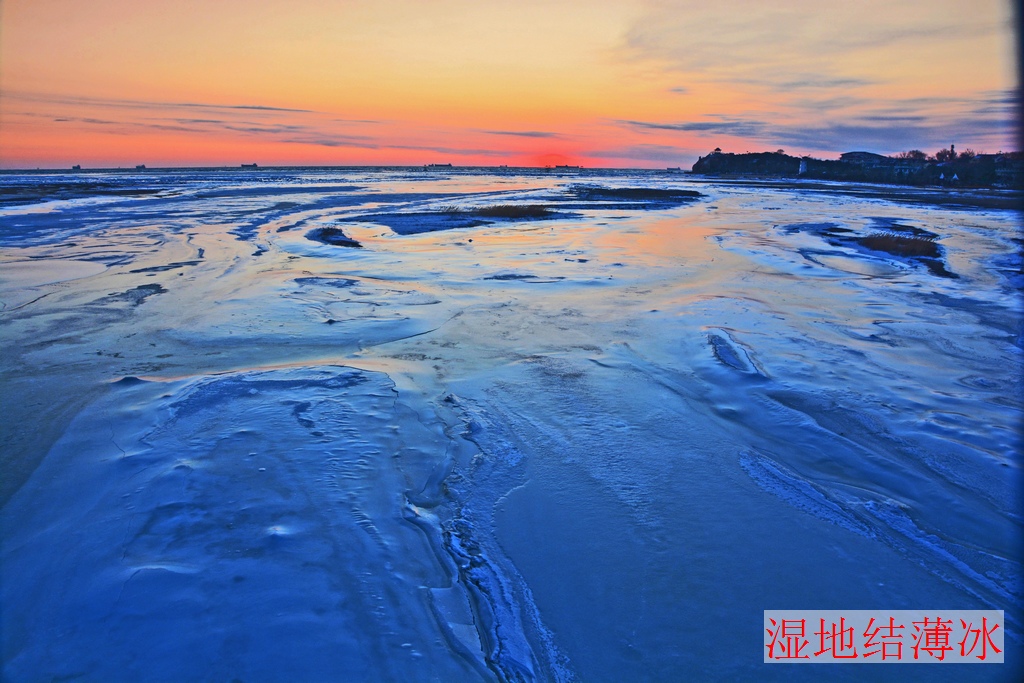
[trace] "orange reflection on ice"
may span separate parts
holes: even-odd
[[[593,243],[596,248],[615,254],[632,264],[661,265],[674,265],[687,261],[706,261],[722,251],[709,238],[721,231],[703,225],[690,217],[668,217],[638,216],[635,213],[626,220],[610,222],[615,229],[605,230],[595,234]]]

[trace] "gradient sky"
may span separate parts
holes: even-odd
[[[579,164],[590,167],[687,167],[714,147],[736,152],[774,150],[832,158],[850,149],[889,153],[915,148],[931,152],[948,145],[990,152],[1015,148],[1014,94],[1017,81],[1012,9],[1010,0],[756,0],[619,0],[491,2],[476,0],[0,0],[0,168],[135,166],[271,164]]]

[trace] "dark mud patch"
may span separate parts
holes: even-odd
[[[493,218],[517,220],[531,220],[552,218],[558,214],[546,206],[542,205],[501,204],[499,205],[487,206],[472,210],[474,215],[486,218]]]
[[[296,278],[294,282],[300,285],[307,286],[315,286],[337,288],[348,288],[353,286],[359,284],[359,280],[344,278],[309,277]]]
[[[898,219],[874,216],[869,218],[873,226],[876,230],[887,231],[912,235],[922,237],[936,237],[936,234],[924,229],[901,223]]]
[[[703,197],[702,193],[689,190],[635,187],[629,188],[615,188],[587,185],[573,185],[568,188],[568,202],[560,203],[560,208],[575,209],[586,209],[605,208],[625,210],[647,210],[669,208],[692,202]]]
[[[879,232],[867,236],[855,238],[856,242],[862,246],[871,250],[884,252],[898,256],[915,258],[924,257],[935,259],[941,258],[941,251],[939,245],[935,243],[936,236],[932,235],[925,236],[907,235],[890,232]]]
[[[500,273],[482,278],[483,280],[500,281],[518,281],[536,283],[551,283],[560,281],[566,278],[562,276],[543,278],[532,274],[518,273],[513,272],[509,273]]]
[[[899,223],[893,219],[874,217],[870,219],[877,230],[865,235],[858,235],[853,230],[830,223],[801,223],[781,226],[785,233],[807,232],[819,236],[832,246],[850,248],[866,255],[879,255],[883,258],[894,258],[907,263],[925,266],[931,274],[944,278],[957,279],[958,275],[946,268],[945,255],[937,234],[925,229]]]
[[[704,195],[696,191],[658,188],[611,188],[596,186],[577,185],[570,188],[570,194],[578,198],[590,201],[618,201],[622,200],[634,202],[682,202],[691,201],[699,198]]]
[[[108,296],[116,300],[128,301],[136,306],[140,305],[149,297],[154,295],[166,293],[168,290],[159,284],[154,283],[150,284],[140,285],[132,289],[119,293],[112,293]]]
[[[190,261],[174,262],[163,265],[136,269],[129,271],[131,273],[150,273],[161,272],[196,265],[201,261],[196,260]]]
[[[937,241],[938,235],[923,229],[894,223],[889,225],[887,230],[860,237],[852,238],[852,242],[864,249],[882,253],[925,266],[931,274],[944,278],[959,279],[958,275],[947,268],[944,259],[944,253]]]
[[[443,207],[439,212],[444,214],[486,219],[524,220],[540,220],[558,217],[562,215],[545,205],[537,204],[499,204],[490,206],[474,207],[451,206]]]
[[[355,248],[362,248],[362,245],[357,241],[347,236],[342,229],[332,227],[317,228],[306,233],[306,238],[326,244],[336,246]]]
[[[818,223],[799,223],[789,224],[782,226],[782,230],[787,234],[792,234],[802,232],[807,232],[821,236],[826,235],[839,235],[848,234],[855,231],[842,227],[834,223],[826,222]]]

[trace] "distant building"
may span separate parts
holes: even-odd
[[[841,154],[840,159],[841,161],[854,164],[868,168],[876,168],[882,166],[889,166],[893,164],[894,160],[889,157],[874,153],[862,151],[854,151]]]

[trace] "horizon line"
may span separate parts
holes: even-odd
[[[77,171],[82,172],[131,171],[211,170],[313,169],[427,169],[446,170],[467,169],[548,170],[619,170],[642,171],[670,171],[682,173],[693,173],[692,168],[685,169],[681,166],[652,167],[648,166],[604,166],[562,165],[526,166],[442,163],[432,162],[421,164],[275,164],[261,165],[253,163],[202,165],[160,166],[147,167],[144,163],[133,166],[106,166],[84,167],[80,165],[25,168],[0,168],[0,173]],[[781,154],[795,158],[828,161],[807,154],[797,155],[787,154],[781,150],[756,152],[748,151],[741,152],[717,152],[721,154],[743,155],[758,154]],[[864,152],[890,158],[897,157],[863,150],[851,150],[839,154],[839,161],[844,154]],[[1021,153],[1013,150],[1009,151],[1000,150],[996,153],[982,153],[978,156],[993,156]],[[714,149],[708,155],[714,154]]]
[[[529,170],[597,170],[670,171],[692,173],[689,169],[684,170],[681,166],[671,167],[613,167],[572,165],[538,166],[485,165],[477,164],[446,164],[277,164],[252,166],[248,165],[200,165],[136,167],[127,166],[107,167],[72,167],[0,168],[0,173],[74,171],[141,171],[196,170],[249,170],[321,168],[326,169],[411,169],[452,170],[462,169]]]

